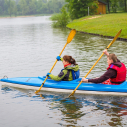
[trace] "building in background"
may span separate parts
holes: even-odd
[[[97,12],[98,10],[97,14],[106,14],[106,7],[107,3],[102,1],[103,0],[98,0],[98,7]]]

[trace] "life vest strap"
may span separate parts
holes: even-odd
[[[79,69],[78,71],[70,70],[72,71],[72,75],[73,79],[74,80],[78,78],[79,78],[80,73]]]
[[[125,80],[121,82],[117,82],[109,81],[112,83],[116,84],[120,84],[124,82]]]

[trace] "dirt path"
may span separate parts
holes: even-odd
[[[88,18],[82,20],[84,20],[93,19],[98,18],[103,16],[95,16]]]

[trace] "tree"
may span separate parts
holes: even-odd
[[[13,13],[14,13],[15,1],[11,0],[5,0],[5,3],[4,4],[6,9],[6,13],[10,15],[10,18]]]
[[[69,3],[66,5],[68,8],[70,15],[71,19],[74,19],[82,17],[87,15],[88,13],[88,6],[90,8],[89,11],[90,9],[90,14],[96,13],[98,5],[97,4],[97,0],[67,0],[65,1]]]
[[[61,9],[61,12],[57,14],[55,14],[51,16],[51,20],[55,21],[53,23],[54,28],[55,27],[66,27],[66,26],[70,20],[70,18],[68,12],[67,13],[66,8],[64,5]]]
[[[111,5],[113,12],[115,12],[116,13],[119,6],[118,1],[119,0],[113,0],[111,1]]]
[[[16,2],[14,5],[13,12],[15,14],[15,18],[17,15],[17,7]]]
[[[29,14],[36,14],[36,5],[37,5],[35,0],[30,0],[29,5]]]
[[[66,0],[0,0],[0,15],[9,15],[11,16],[12,14],[16,16],[19,15],[27,15],[42,14],[48,14],[59,13],[60,11],[60,9],[63,5],[64,7],[65,1]]]
[[[69,20],[69,16],[66,10],[65,6],[63,6],[61,10],[61,17],[60,17],[58,22],[59,22],[62,27],[66,27],[66,26],[68,23],[70,19]]]
[[[110,13],[110,3],[111,1],[110,0],[106,0],[108,8],[108,12]]]
[[[127,0],[124,0],[125,12],[127,12]]]
[[[4,12],[4,0],[0,0],[0,14],[2,15]]]
[[[29,8],[28,8],[26,0],[20,0],[19,2],[20,10],[22,15],[26,15],[28,12]]]

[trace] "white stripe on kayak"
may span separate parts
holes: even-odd
[[[127,96],[127,93],[123,92],[108,92],[94,91],[90,91],[80,90],[76,90],[76,92],[74,93],[81,94],[90,94],[105,95],[120,95]],[[16,88],[19,88],[31,90],[37,90],[40,88],[38,87],[25,85],[15,84],[13,83],[1,82],[2,86],[8,86]],[[42,87],[41,91],[55,92],[62,93],[72,93],[73,91],[74,90],[64,89],[50,88]]]

